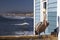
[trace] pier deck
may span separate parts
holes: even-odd
[[[0,40],[58,40],[58,37],[57,37],[53,35],[40,35],[42,36],[34,35],[26,35],[28,36],[24,35],[26,36],[0,36]]]

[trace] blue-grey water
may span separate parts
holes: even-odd
[[[33,18],[29,18],[21,19],[10,19],[4,18],[0,16],[0,36],[11,35],[28,35],[33,34]],[[24,24],[25,23],[27,24]]]

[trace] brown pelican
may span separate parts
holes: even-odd
[[[36,36],[37,35],[41,33],[42,32],[46,33],[45,32],[45,30],[48,26],[49,24],[46,20],[45,24],[44,22],[41,22],[41,23],[37,28],[35,31]]]
[[[35,30],[35,34],[37,35],[41,33],[42,32],[46,33],[45,32],[46,27],[47,28],[49,24],[47,20],[46,19],[46,11],[44,11],[43,14],[44,18],[42,23],[41,21],[38,26]]]

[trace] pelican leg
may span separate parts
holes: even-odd
[[[38,33],[39,39],[41,38],[40,35],[40,33]]]
[[[44,40],[45,40],[45,30],[44,32]]]

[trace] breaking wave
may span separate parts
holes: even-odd
[[[24,23],[16,24],[11,24],[14,25],[29,25],[29,23],[25,22]]]

